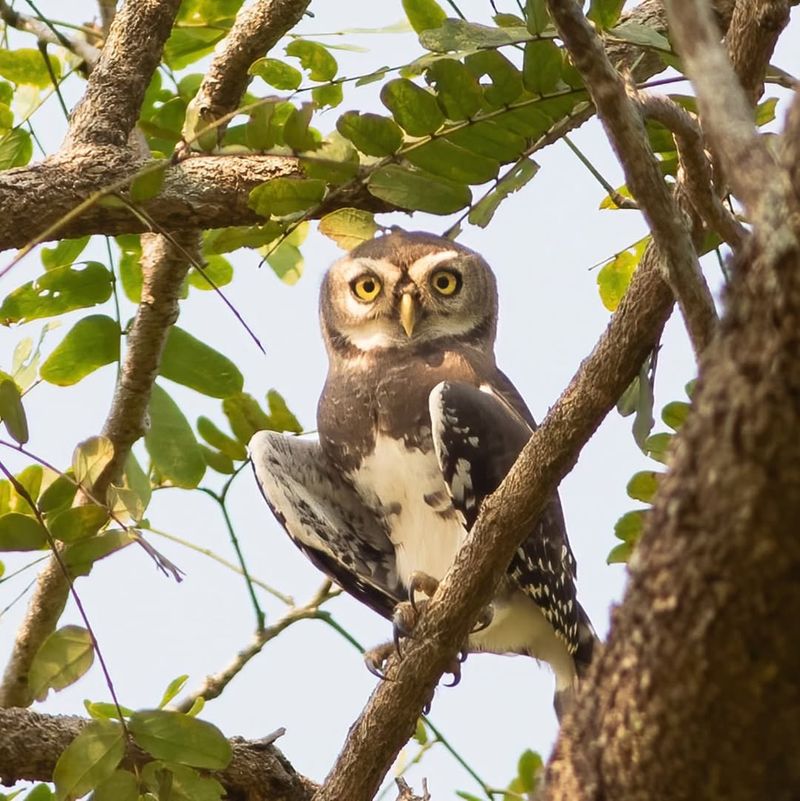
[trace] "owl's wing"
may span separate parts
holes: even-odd
[[[362,502],[354,490],[326,460],[318,443],[267,431],[255,433],[248,445],[256,477],[267,504],[294,542],[316,566],[349,593],[385,617],[390,617],[397,603],[408,595],[398,579],[394,549],[383,524]]]
[[[462,382],[442,382],[432,390],[429,401],[435,452],[454,505],[464,518],[466,529],[471,530],[484,499],[498,487],[532,434],[532,427],[504,394],[487,385],[479,389]],[[585,615],[576,600],[575,563],[568,541],[559,499],[555,493],[528,536],[517,550],[508,569],[509,576],[539,607],[573,653],[578,649],[583,632],[578,631]]]

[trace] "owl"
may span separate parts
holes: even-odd
[[[318,442],[262,430],[253,437],[249,447],[257,480],[269,507],[295,543],[319,569],[359,600],[395,623],[396,636],[409,634],[408,603],[433,592],[475,524],[483,500],[496,489],[531,436],[536,423],[515,387],[496,365],[494,348],[498,311],[496,280],[484,258],[458,243],[427,233],[395,231],[361,244],[331,266],[323,280],[320,295],[320,322],[330,368],[318,406]],[[597,636],[576,597],[576,563],[568,541],[558,495],[554,495],[516,553],[483,620],[470,635],[464,651],[528,655],[549,664],[555,674],[555,710],[563,711],[592,657]],[[378,649],[368,658],[378,668],[387,651]]]

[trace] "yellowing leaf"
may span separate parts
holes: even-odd
[[[320,232],[334,241],[342,248],[349,251],[361,243],[372,239],[379,228],[374,220],[374,215],[363,210],[352,208],[342,208],[328,214],[320,219],[318,226]]]
[[[76,480],[89,489],[97,480],[102,472],[114,456],[114,446],[108,438],[101,436],[93,436],[78,444],[73,454],[72,463],[73,470]]]

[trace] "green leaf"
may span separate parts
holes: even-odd
[[[192,768],[176,764],[154,761],[144,766],[142,770],[142,778],[149,789],[161,799],[168,798],[172,801],[220,801],[225,792],[221,784],[215,779],[201,775],[198,771]]]
[[[83,702],[86,710],[90,717],[97,720],[103,720],[120,719],[120,711],[123,717],[128,717],[133,714],[133,710],[123,706],[117,707],[115,703],[101,702],[92,702],[86,699]]]
[[[523,137],[492,121],[483,121],[446,134],[446,139],[464,148],[480,155],[495,159],[501,162],[516,161],[526,148],[526,141]]]
[[[351,208],[342,208],[328,214],[321,218],[318,225],[318,230],[324,235],[333,240],[344,250],[351,250],[360,244],[373,238],[378,229],[373,214],[359,209]]]
[[[207,255],[205,265],[201,268],[195,265],[188,275],[187,281],[189,285],[202,291],[213,291],[230,283],[233,278],[233,268],[230,262],[222,256],[216,255]]]
[[[608,32],[611,37],[642,47],[647,47],[656,49],[662,51],[671,52],[671,48],[669,42],[663,35],[653,28],[634,22],[627,22],[610,29]]]
[[[677,432],[682,426],[687,418],[691,408],[691,404],[680,401],[674,401],[669,403],[663,408],[661,416],[664,423]]]
[[[623,542],[614,547],[609,553],[606,560],[608,564],[626,563],[628,562],[633,551],[631,544]]]
[[[175,26],[166,44],[164,51],[164,60],[171,69],[180,70],[212,52],[216,44],[226,35],[227,31],[223,28],[216,26],[211,27],[195,26],[180,27]]]
[[[756,114],[755,121],[756,125],[760,127],[775,119],[775,111],[778,100],[778,98],[768,98],[768,99],[758,104],[756,108]]]
[[[197,428],[200,435],[208,444],[217,449],[229,458],[235,461],[244,461],[247,457],[247,451],[244,445],[238,441],[230,437],[222,431],[207,417],[199,417],[197,423]]]
[[[240,392],[244,383],[243,377],[237,366],[228,358],[177,326],[173,326],[169,331],[164,348],[159,371],[160,375],[210,397],[223,398]]]
[[[121,257],[119,263],[119,270],[122,287],[126,297],[132,302],[138,304],[141,300],[141,293],[143,285],[143,274],[140,261],[141,255],[141,251],[136,252],[124,252]]]
[[[283,229],[277,222],[270,221],[261,225],[232,227],[221,229],[213,229],[204,233],[204,253],[209,254],[226,253],[243,247],[256,248],[273,241],[282,234]]]
[[[512,62],[496,50],[488,50],[470,55],[465,58],[465,64],[479,81],[483,76],[488,76],[491,82],[491,86],[485,86],[483,90],[485,99],[493,106],[499,108],[515,101],[523,93],[523,86],[522,75]]]
[[[666,464],[668,460],[668,454],[674,435],[667,432],[663,432],[648,436],[644,443],[644,449],[649,457],[661,463]]]
[[[374,172],[369,178],[367,186],[371,194],[387,202],[402,208],[429,212],[436,214],[449,214],[469,205],[471,198],[471,193],[468,187],[418,170],[409,170],[396,165],[387,165]]]
[[[25,797],[25,801],[50,801],[53,797],[53,793],[49,785],[41,783],[33,787],[33,788]],[[8,801],[8,795],[5,800]]]
[[[413,737],[416,742],[424,746],[428,741],[428,735],[424,720],[420,717],[417,721],[415,732]]]
[[[529,749],[522,753],[518,760],[517,775],[521,786],[521,790],[525,793],[532,793],[535,789],[540,775],[543,769],[543,762],[540,755]]]
[[[406,153],[406,159],[412,164],[432,174],[437,175],[460,184],[481,184],[496,178],[499,170],[499,163],[495,160],[468,151],[442,138],[438,138]]]
[[[532,38],[526,28],[501,27],[487,26],[458,19],[445,19],[438,28],[421,32],[419,38],[420,44],[427,50],[438,53],[469,51],[481,48],[495,48],[510,44],[523,42]]]
[[[117,770],[109,777],[97,785],[92,797],[92,801],[139,801],[139,790],[137,778],[130,772],[125,770]]]
[[[632,434],[637,445],[645,452],[645,442],[654,424],[653,412],[654,402],[654,394],[653,381],[650,375],[650,361],[649,359],[641,366],[639,378],[639,390],[636,402],[636,412],[632,427]]]
[[[37,503],[40,511],[45,514],[61,511],[70,507],[77,492],[77,487],[72,476],[72,472],[70,469],[67,474],[58,476],[42,493]]]
[[[262,216],[283,216],[306,210],[321,202],[325,194],[326,186],[324,181],[317,179],[276,178],[260,185],[251,191],[248,206]]]
[[[125,748],[125,735],[121,725],[115,722],[98,720],[90,722],[60,756],[54,769],[53,777],[56,787],[56,797],[58,801],[77,798],[84,795],[113,774],[123,757]]]
[[[205,463],[190,425],[177,404],[158,384],[154,384],[149,407],[151,423],[149,430],[145,435],[145,444],[154,465],[161,475],[173,485],[190,489],[196,487],[202,478],[205,471]]]
[[[360,113],[356,111],[348,111],[340,116],[336,124],[337,130],[348,139],[363,153],[370,156],[381,157],[393,154],[401,146],[403,139],[402,131],[394,121],[386,117],[370,113]]]
[[[142,468],[132,450],[126,460],[124,471],[124,478],[126,486],[133,490],[141,500],[146,510],[151,500],[152,488],[149,478]]]
[[[328,138],[321,148],[317,149],[312,155],[303,157],[302,166],[308,177],[322,180],[335,185],[340,185],[348,182],[357,176],[359,168],[359,159],[357,151],[350,141],[337,132],[333,132]]]
[[[302,73],[294,67],[280,60],[272,58],[261,58],[254,62],[248,69],[248,74],[258,76],[268,84],[280,90],[293,90],[298,88],[302,81]]]
[[[617,520],[614,529],[615,536],[624,542],[634,546],[639,539],[643,531],[646,518],[650,510],[635,510],[626,513]]]
[[[380,97],[385,106],[391,111],[396,122],[412,136],[424,136],[434,132],[444,123],[444,117],[438,105],[435,96],[405,78],[397,78],[386,83],[381,91]]]
[[[610,28],[616,23],[620,16],[625,0],[591,0],[590,6],[587,16],[592,21],[602,30]]]
[[[321,108],[326,106],[332,108],[339,106],[342,102],[344,98],[342,84],[340,83],[334,83],[326,85],[319,86],[312,89],[311,94],[313,100],[317,107]]]
[[[427,80],[435,87],[438,103],[449,120],[459,121],[468,119],[478,112],[482,106],[483,94],[477,80],[470,70],[458,60],[447,58],[435,61],[428,69],[426,75]]]
[[[19,287],[6,296],[0,308],[0,322],[7,325],[61,314],[77,309],[92,306],[106,301],[111,297],[113,276],[103,265],[97,262],[89,262],[85,264],[57,268],[44,273],[36,279]]]
[[[296,39],[288,44],[285,49],[286,54],[299,59],[303,67],[309,74],[311,80],[320,82],[331,81],[336,75],[338,68],[336,60],[323,45],[309,40]]]
[[[42,486],[44,477],[43,467],[37,464],[33,464],[25,468],[16,475],[17,482],[25,489],[32,500],[36,501]],[[14,490],[13,495],[13,509],[32,517],[34,513],[30,506],[29,502]]]
[[[159,709],[162,709],[168,705],[181,691],[184,687],[189,677],[188,674],[183,674],[172,680],[168,685],[159,704]]]
[[[419,33],[426,30],[440,27],[444,22],[446,18],[446,14],[435,0],[402,0],[402,5],[408,20],[415,32]]]
[[[33,146],[32,139],[28,131],[21,128],[15,128],[0,137],[0,170],[4,170],[27,165],[33,154]]]
[[[528,91],[542,95],[554,92],[557,88],[561,80],[562,66],[562,57],[561,50],[550,40],[529,41],[525,47],[523,65],[523,84]]]
[[[138,745],[153,757],[209,770],[221,770],[227,766],[232,756],[230,744],[218,728],[207,722],[198,720],[175,711],[161,710],[146,710],[134,713],[128,723],[128,728]]]
[[[52,80],[41,50],[30,48],[21,48],[14,50],[0,49],[0,76],[18,85],[31,85],[43,90],[50,86]],[[53,56],[47,56],[53,73],[57,80],[61,73],[61,65],[59,60]]]
[[[219,473],[226,475],[234,474],[235,470],[232,460],[226,455],[218,451],[209,448],[202,444],[200,444],[201,453],[207,466]]]
[[[103,366],[119,360],[120,354],[120,330],[117,321],[105,315],[91,315],[78,321],[57,346],[41,366],[40,375],[45,381],[60,386],[69,386],[77,383],[86,376]]]
[[[538,34],[544,31],[551,23],[549,12],[547,7],[546,0],[526,0],[525,14],[526,18],[528,31],[533,34]]]
[[[628,483],[626,489],[628,496],[635,500],[638,500],[645,503],[651,503],[657,489],[661,474],[655,471],[641,471],[634,474]]]
[[[0,383],[0,416],[10,436],[19,444],[25,444],[29,438],[29,429],[20,391],[15,381],[9,378],[1,378]]]
[[[150,162],[133,180],[130,186],[129,192],[130,198],[134,203],[139,203],[150,199],[158,195],[163,185],[166,167],[171,163],[167,160],[163,159],[158,161]]]
[[[301,433],[303,429],[301,425],[295,416],[288,408],[282,395],[274,389],[270,389],[267,394],[267,400],[272,430],[282,432]]]
[[[488,226],[499,206],[507,197],[522,188],[535,176],[539,169],[539,165],[530,159],[525,159],[520,162],[499,181],[492,191],[479,201],[469,212],[468,219],[470,223],[484,228]]]
[[[249,119],[246,126],[246,139],[248,147],[254,150],[268,151],[275,146],[276,136],[271,124],[276,105],[275,103],[263,103],[249,112]]]
[[[314,107],[312,103],[305,103],[299,108],[292,106],[283,124],[282,137],[285,144],[296,152],[301,152],[318,149],[321,143],[321,139],[318,134],[312,131],[309,127],[310,122],[313,115]]]
[[[53,537],[66,543],[72,542],[95,535],[99,530],[109,519],[108,511],[103,507],[93,504],[89,504],[65,510],[56,514],[52,520],[48,520],[48,526]]]
[[[271,250],[266,258],[268,263],[278,277],[285,283],[291,286],[297,283],[302,275],[304,260],[301,252],[296,246],[284,241]]]
[[[234,434],[240,442],[246,445],[257,431],[271,429],[271,419],[263,410],[255,399],[249,394],[242,392],[223,401],[223,410]]]
[[[89,670],[94,660],[94,653],[91,635],[86,629],[78,626],[68,625],[57,630],[47,637],[35,655],[28,674],[28,683],[30,691],[36,700],[44,701],[50,689],[58,691],[74,683]]]
[[[79,443],[74,450],[72,460],[72,467],[76,480],[85,487],[91,488],[114,456],[114,446],[108,438],[101,436],[93,436]]]
[[[45,530],[36,519],[28,515],[17,512],[10,512],[0,516],[0,551],[26,551],[39,550],[47,545],[47,534]]]
[[[54,247],[43,247],[41,250],[41,258],[43,266],[48,270],[73,264],[83,251],[90,240],[89,235],[75,239],[66,239],[62,240]]]
[[[132,533],[122,530],[111,530],[94,537],[82,540],[68,546],[65,551],[65,562],[72,575],[87,575],[94,563],[131,544],[136,539]]]

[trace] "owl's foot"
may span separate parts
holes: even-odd
[[[386,642],[364,652],[364,662],[369,672],[381,680],[388,680],[384,668],[390,656],[395,653],[396,647],[394,642]]]
[[[421,571],[413,571],[409,578],[408,595],[408,599],[411,606],[416,610],[419,603],[416,598],[416,593],[420,593],[430,598],[434,595],[439,585],[439,581],[433,577]]]

